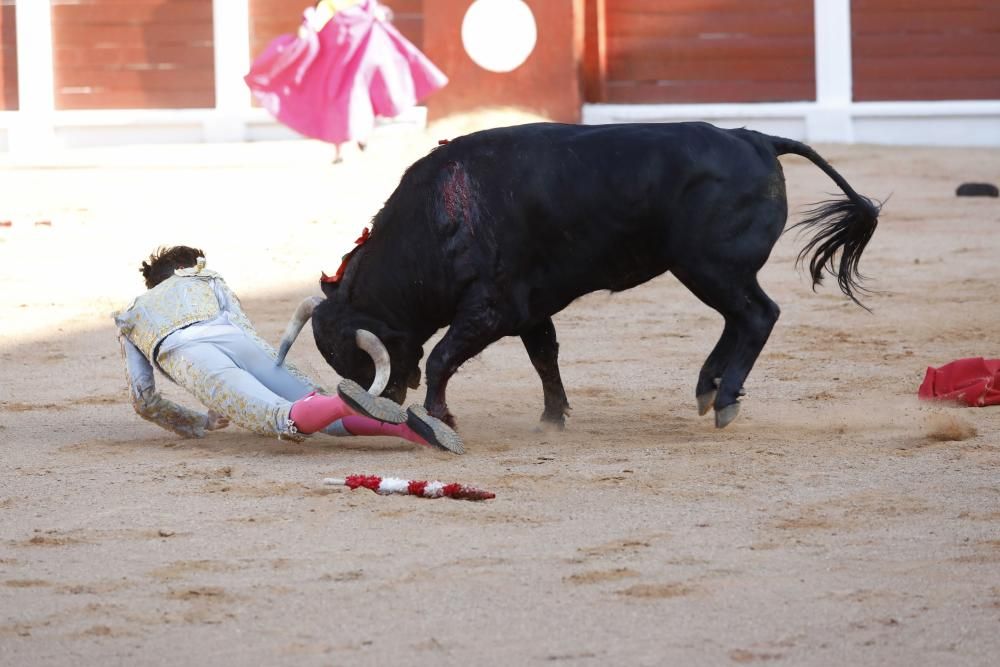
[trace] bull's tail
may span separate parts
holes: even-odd
[[[845,198],[837,198],[816,203],[813,208],[807,211],[807,217],[792,227],[813,230],[815,234],[799,254],[797,263],[801,264],[813,253],[808,265],[814,288],[821,283],[825,272],[836,276],[841,292],[863,307],[856,294],[868,292],[862,285],[864,278],[858,267],[861,255],[876,229],[882,204],[857,193],[843,177],[825,160],[809,146],[793,140],[776,137],[769,137],[776,155],[796,154],[809,160],[830,177],[845,194]],[[840,252],[839,262],[835,257]]]

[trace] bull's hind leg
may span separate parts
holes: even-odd
[[[714,390],[712,406],[715,410],[715,420],[717,428],[724,428],[739,415],[739,398],[743,391],[743,384],[763,348],[780,313],[778,306],[762,291],[754,275],[743,279],[724,281],[715,276],[697,275],[681,271],[675,273],[702,301],[722,314],[725,320],[725,327],[722,336],[703,366],[696,391],[701,409]]]
[[[762,291],[755,277],[741,289],[733,289],[724,314],[728,323],[732,321],[737,333],[737,340],[723,372],[714,404],[716,427],[723,428],[733,421],[739,414],[739,397],[743,384],[767,341],[780,312],[779,307]]]
[[[725,362],[736,342],[736,330],[727,323],[719,340],[707,358],[701,369],[696,387],[696,398],[699,416],[703,416],[713,407],[723,372],[725,368]]]
[[[547,319],[520,336],[531,361],[542,382],[544,398],[544,410],[541,417],[541,421],[553,424],[560,429],[564,428],[566,415],[570,408],[561,378],[558,362],[558,344],[555,330],[551,318]]]

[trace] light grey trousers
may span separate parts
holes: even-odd
[[[276,365],[273,357],[240,329],[229,323],[190,326],[168,336],[161,345],[157,360],[161,368],[177,383],[189,391],[205,405],[242,427],[258,433],[283,436],[296,434],[289,416],[290,404],[316,390],[290,373],[285,367]],[[335,427],[330,429],[330,434],[339,434]]]

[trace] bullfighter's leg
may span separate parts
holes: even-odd
[[[159,354],[157,362],[170,378],[189,391],[207,407],[226,417],[239,426],[261,434],[275,434],[280,437],[296,435],[288,412],[292,404],[270,390],[233,360],[233,356],[214,340],[207,342],[195,340]]]
[[[558,345],[556,333],[551,318],[547,318],[527,332],[522,334],[521,338],[531,361],[542,382],[544,398],[544,410],[540,420],[553,424],[562,429],[565,424],[565,417],[570,409],[558,365]]]
[[[427,390],[424,405],[429,414],[443,421],[455,429],[455,419],[448,409],[446,401],[446,389],[449,380],[464,362],[480,353],[488,346],[502,337],[500,330],[500,316],[495,310],[476,300],[459,309],[446,333],[434,347],[426,362],[426,374]]]
[[[160,354],[158,360],[159,364],[173,380],[193,393],[203,404],[242,427],[263,434],[275,434],[280,437],[313,432],[344,416],[359,414],[385,421],[400,423],[406,421],[406,414],[394,403],[391,410],[387,410],[355,382],[344,380],[338,388],[338,396],[309,395],[293,402],[274,392],[247,368],[245,361],[263,353],[237,329],[231,332],[221,333],[188,342]]]
[[[408,424],[395,424],[385,423],[362,416],[347,416],[336,422],[336,429],[326,428],[323,432],[333,435],[362,436],[384,436],[397,437],[414,443],[455,453],[464,453],[464,447],[460,437],[442,422],[427,414],[420,405],[408,411]]]

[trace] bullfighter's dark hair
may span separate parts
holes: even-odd
[[[185,246],[174,246],[167,248],[161,247],[149,257],[148,261],[143,261],[140,270],[145,280],[146,288],[152,288],[172,276],[175,270],[195,266],[199,257],[204,257],[204,253],[201,249]]]

